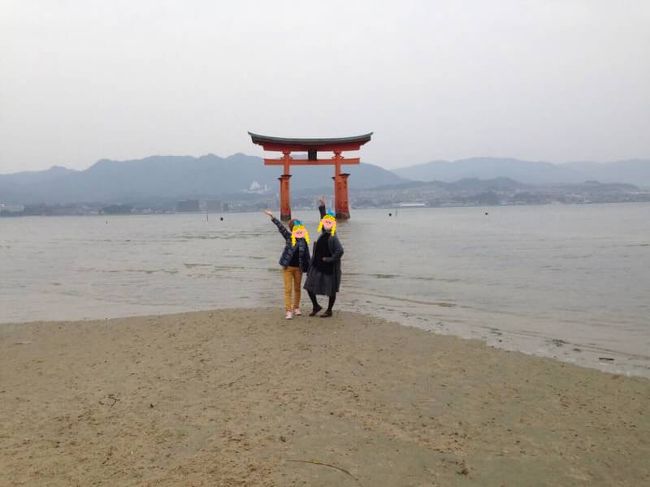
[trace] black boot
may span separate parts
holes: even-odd
[[[322,307],[318,304],[316,296],[313,292],[309,291],[308,290],[308,294],[312,302],[313,308],[312,312],[308,315],[311,317],[315,316],[316,314],[322,310]]]
[[[333,295],[329,297],[328,307],[326,311],[321,316],[321,318],[327,318],[332,316],[332,309],[334,304],[336,300],[336,294]]]

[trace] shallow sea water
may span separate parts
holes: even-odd
[[[340,222],[338,232],[345,249],[342,290],[336,308],[372,314],[441,333],[481,339],[494,346],[549,357],[614,372],[650,377],[650,204],[609,204],[468,208],[353,210],[350,222]],[[262,212],[218,215],[187,214],[139,216],[40,217],[0,219],[0,323],[42,320],[72,320],[252,306],[276,307],[282,313],[282,280],[278,261],[284,240]],[[318,211],[296,213],[315,237]],[[302,304],[309,309],[306,293]]]

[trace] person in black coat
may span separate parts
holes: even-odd
[[[291,319],[295,316],[301,316],[300,306],[302,273],[308,271],[310,264],[309,239],[309,234],[304,225],[298,220],[291,220],[289,224],[291,231],[284,226],[280,221],[276,219],[270,211],[266,210],[265,212],[276,226],[281,234],[285,239],[286,243],[280,258],[279,263],[283,269],[284,293],[286,319]]]
[[[318,229],[320,233],[318,240],[314,243],[312,260],[304,287],[307,291],[314,307],[309,316],[314,316],[323,309],[317,302],[317,295],[325,295],[329,297],[328,308],[320,317],[325,318],[332,316],[332,309],[336,299],[336,295],[340,288],[341,276],[341,259],[344,253],[344,249],[336,235],[336,219],[334,213],[325,211],[325,200],[321,198],[319,208],[321,219]]]

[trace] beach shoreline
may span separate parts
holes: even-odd
[[[649,480],[650,380],[602,372],[553,360],[490,347],[478,341],[442,335],[364,315],[338,311],[332,319],[302,317],[288,322],[277,309],[227,309],[75,322],[41,322],[0,325],[0,485],[365,485],[638,485]]]
[[[646,235],[650,234],[646,205],[543,208],[500,208],[486,216],[469,209],[435,209],[402,214],[396,219],[380,211],[362,210],[341,226],[339,234],[345,246],[343,290],[337,298],[337,309],[354,311],[445,334],[481,339],[495,347],[550,357],[615,373],[650,377],[650,343],[645,302],[650,291],[650,277],[644,271],[650,264]],[[75,320],[186,312],[228,307],[281,306],[281,269],[276,263],[282,243],[274,229],[263,215],[233,215],[226,224],[185,215],[177,218],[123,218],[107,225],[103,218],[52,220],[43,218],[26,225],[11,221],[3,227],[4,285],[0,285],[0,319],[1,323],[40,320]],[[316,226],[317,214],[315,210],[294,215]]]

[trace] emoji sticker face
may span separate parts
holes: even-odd
[[[330,211],[322,218],[318,228],[319,233],[323,229],[335,236],[336,230],[336,218],[333,212]]]
[[[328,231],[330,231],[332,228],[335,222],[331,219],[327,218],[323,220],[323,227]]]
[[[296,219],[293,223],[292,233],[291,238],[292,246],[295,246],[297,239],[304,238],[308,245],[310,241],[309,234],[306,228],[302,222]]]

